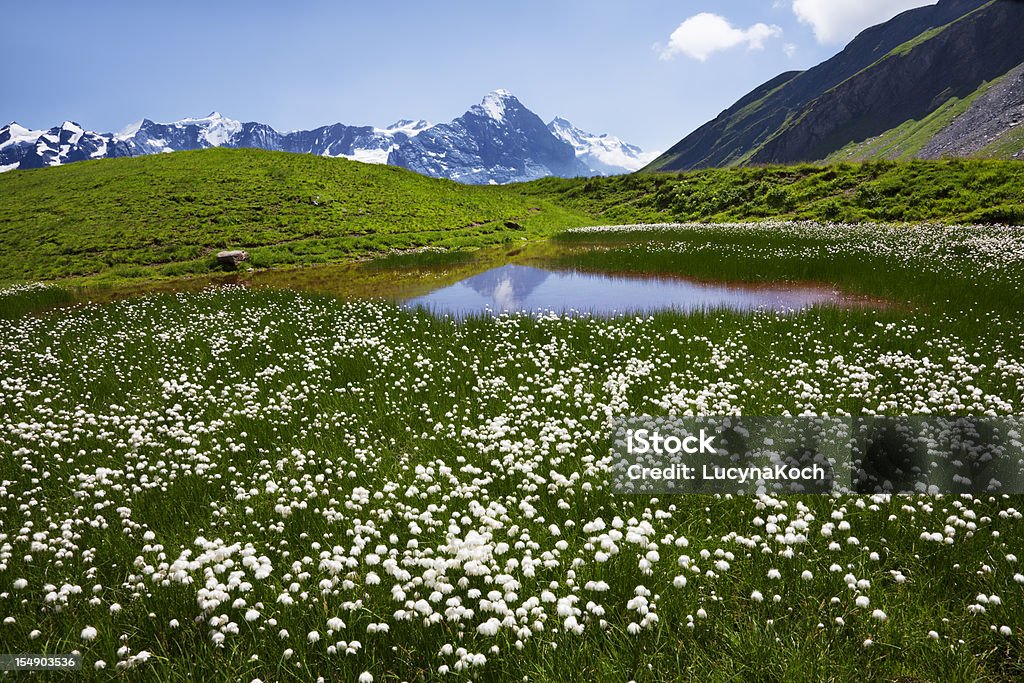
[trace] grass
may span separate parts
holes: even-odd
[[[224,248],[245,248],[253,258],[244,268],[280,267],[349,261],[396,251],[443,250],[456,251],[544,238],[568,228],[600,223],[790,219],[855,222],[870,221],[1024,223],[1024,168],[1013,162],[988,161],[890,162],[703,170],[679,174],[650,174],[594,179],[546,179],[516,186],[476,187],[423,177],[401,169],[335,159],[251,150],[213,149],[137,158],[105,160],[0,174],[0,253],[20,255],[0,262],[0,283],[66,279],[91,283],[203,275],[220,271],[213,254]]]
[[[74,300],[72,293],[61,287],[39,284],[21,285],[0,289],[0,319],[13,320],[33,312],[39,312],[65,305],[71,304]]]
[[[1009,161],[945,160],[935,161],[843,163],[704,170],[677,174],[649,174],[587,180],[544,179],[522,186],[521,192],[544,198],[592,217],[596,223],[726,222],[783,219],[845,222],[893,222],[998,223],[1018,225],[1024,223],[1024,165]]]

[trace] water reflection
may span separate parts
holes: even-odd
[[[465,279],[427,294],[407,299],[406,306],[424,307],[438,314],[448,314],[458,317],[479,313],[528,312],[548,311],[563,312],[576,311],[602,315],[663,310],[687,312],[722,308],[739,311],[762,310],[786,311],[798,310],[819,304],[845,305],[853,302],[831,288],[811,285],[790,285],[779,283],[753,285],[715,284],[665,277],[607,275],[574,271],[552,271],[529,266],[505,265]]]

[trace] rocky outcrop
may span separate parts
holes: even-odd
[[[218,252],[216,256],[219,264],[227,268],[232,269],[237,268],[243,262],[249,260],[249,255],[246,251],[240,250],[227,250]]]
[[[982,153],[1008,136],[1018,132],[1024,137],[1024,64],[1013,70],[974,101],[969,109],[958,117],[920,150],[917,157],[931,159],[968,156]],[[1024,157],[1024,151],[1018,150],[1009,155],[1015,158]]]

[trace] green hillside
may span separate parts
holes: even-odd
[[[722,222],[776,219],[845,222],[916,222],[1024,224],[1024,164],[1012,161],[950,159],[937,161],[843,163],[709,169],[672,174],[639,174],[600,179],[544,179],[522,186],[522,192],[560,204],[570,210],[590,215],[599,223]]]
[[[0,283],[76,277],[109,278],[178,276],[216,271],[215,251],[229,247],[249,250],[255,267],[344,261],[389,251],[433,247],[456,249],[544,237],[569,227],[611,223],[793,219],[854,222],[873,221],[1024,223],[1024,166],[1016,162],[964,160],[758,167],[573,180],[550,178],[518,186],[478,187],[424,177],[402,169],[313,156],[251,150],[212,149],[138,158],[105,160],[0,174]]]
[[[0,282],[106,274],[117,276],[170,276],[206,272],[215,266],[215,251],[227,248],[249,250],[254,267],[336,261],[383,251],[427,246],[464,247],[544,234],[563,226],[582,224],[581,220],[539,198],[527,198],[499,187],[476,187],[428,178],[403,169],[314,156],[250,150],[211,149],[145,157],[92,161],[51,168],[3,173],[0,177]]]

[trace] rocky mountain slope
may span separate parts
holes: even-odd
[[[434,177],[444,177],[473,184],[519,182],[547,176],[573,177],[587,174],[587,167],[579,161],[572,146],[554,136],[541,119],[505,90],[497,90],[487,95],[482,102],[449,123],[433,126],[389,154],[388,163]]]
[[[1024,146],[1016,128],[1015,69],[1024,62],[1024,41],[1019,40],[1019,29],[1024,23],[1024,2],[1013,0],[940,0],[938,4],[911,10],[861,33],[839,54],[808,71],[784,73],[754,90],[713,120],[679,142],[653,162],[647,169],[671,171],[708,167],[826,160],[932,157],[946,154],[1015,157]],[[970,144],[952,143],[959,131],[985,129]]]
[[[90,159],[126,157],[218,147],[250,148],[348,158],[362,162],[402,166],[432,177],[447,178],[470,184],[508,183],[550,176],[568,177],[618,174],[637,170],[651,159],[649,154],[612,136],[585,133],[561,118],[546,124],[508,91],[498,90],[487,95],[483,101],[449,123],[434,125],[422,120],[403,120],[384,128],[338,124],[284,133],[260,122],[240,122],[216,113],[162,124],[145,119],[117,133],[93,133],[70,121],[46,131],[28,129],[14,122],[0,129],[0,171],[46,167]]]

